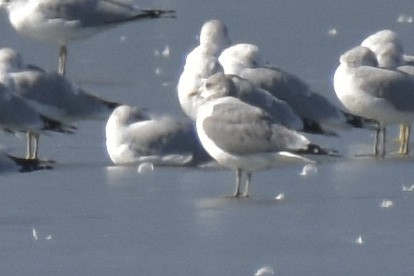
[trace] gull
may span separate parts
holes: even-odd
[[[107,101],[85,92],[82,88],[56,72],[48,72],[41,69],[24,66],[20,55],[12,49],[3,47],[0,51],[0,82],[6,85],[13,94],[22,99],[41,115],[66,124],[71,124],[82,120],[101,119],[107,118],[114,108],[120,104]],[[39,136],[38,132],[30,132],[32,144],[34,142],[34,153],[30,155],[34,159],[37,155],[37,151]]]
[[[106,126],[106,141],[107,151],[113,163],[118,165],[133,164],[144,164],[148,163],[156,165],[183,166],[195,166],[204,164],[212,160],[201,145],[198,139],[193,122],[179,119],[170,116],[164,115],[157,117],[137,108],[126,105],[123,105],[118,107],[113,111],[108,120]]]
[[[303,131],[311,133],[320,133],[330,135],[336,135],[336,129],[341,128],[348,128],[352,126],[362,127],[363,123],[360,118],[344,112],[337,107],[337,106],[321,95],[312,91],[307,84],[295,76],[280,69],[273,67],[266,67],[262,65],[259,49],[256,45],[244,43],[240,43],[224,49],[219,57],[219,61],[223,67],[226,74],[234,74],[249,81],[254,85],[268,91],[275,97],[286,102],[298,116],[302,118],[304,125]]]
[[[49,118],[41,114],[23,99],[13,94],[8,87],[1,83],[0,84],[0,128],[1,128],[10,132],[23,132],[27,133],[27,150],[26,159],[37,159],[38,148],[36,138],[42,133],[46,131],[51,131],[68,133],[72,133],[73,131],[72,127],[67,126],[60,122]]]
[[[177,85],[178,98],[182,109],[186,115],[195,121],[197,113],[198,107],[204,103],[204,101],[200,96],[200,89],[204,84],[207,78],[218,72],[223,72],[223,69],[218,60],[218,57],[222,50],[226,48],[230,45],[230,40],[227,27],[221,20],[213,19],[205,22],[201,28],[199,39],[199,45],[194,48],[186,57],[184,68]]]
[[[9,16],[9,20],[14,29],[19,33],[42,41],[55,43],[60,45],[58,73],[65,74],[65,68],[67,57],[67,45],[70,41],[84,39],[90,37],[99,32],[119,25],[127,22],[164,17],[174,17],[174,10],[142,9],[121,0],[13,0],[0,0],[0,7],[4,7],[7,11]]]
[[[361,46],[369,48],[375,55],[378,62],[378,67],[390,69],[398,69],[414,76],[414,56],[404,54],[404,48],[398,34],[391,30],[385,29],[370,35],[361,42]],[[400,133],[399,138],[400,144],[399,153],[405,155],[409,153],[409,147],[410,125],[400,124]]]
[[[83,120],[94,119],[104,119],[120,104],[110,102],[88,93],[83,89],[65,77],[55,72],[50,72],[34,66],[24,66],[21,55],[15,50],[8,48],[2,48],[0,51],[0,81],[8,85],[14,94],[24,99],[43,115],[67,123],[71,123]]]
[[[404,72],[378,67],[378,63],[375,54],[366,47],[358,46],[343,54],[340,58],[340,64],[334,74],[334,88],[337,96],[344,106],[351,112],[356,115],[375,120],[379,122],[379,126],[376,132],[374,154],[384,157],[385,153],[386,126],[390,124],[399,124],[397,123],[410,124],[414,119],[414,77]]]
[[[316,162],[300,155],[305,153],[314,154],[328,154],[328,152],[313,144],[304,136],[275,122],[269,114],[260,108],[250,105],[234,97],[228,96],[222,97],[219,90],[215,97],[215,87],[202,92],[201,96],[206,98],[206,102],[199,108],[196,121],[197,134],[204,148],[219,164],[236,171],[236,187],[233,197],[248,197],[252,173],[258,171],[302,162],[311,163]],[[243,172],[247,173],[243,192],[241,180]]]

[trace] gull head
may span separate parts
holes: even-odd
[[[402,46],[397,44],[391,43],[387,43],[379,47],[377,47],[373,49],[371,47],[371,49],[375,54],[378,61],[378,66],[380,67],[392,69],[396,68],[404,63],[404,55]]]
[[[262,64],[259,49],[256,45],[245,43],[240,43],[227,48],[220,54],[219,59],[220,62],[223,66],[226,72],[230,74],[238,74],[238,72],[232,72],[231,68],[235,69],[238,68],[242,69],[247,68],[256,68]]]
[[[200,34],[199,41],[200,39],[200,45],[203,45],[209,49],[209,54],[216,56],[225,48],[231,44],[229,36],[227,27],[222,21],[217,19],[213,19],[208,21],[204,23],[201,29]]]
[[[361,46],[369,48],[372,50],[371,47],[375,47],[376,46],[385,44],[390,43],[401,45],[402,44],[397,34],[393,31],[388,29],[384,29],[384,30],[379,31],[369,36],[365,39],[362,41]]]
[[[401,41],[398,36],[394,31],[387,29],[376,32],[362,41],[361,46],[368,48],[373,51],[377,58],[379,67],[393,69],[403,64],[403,59],[404,50]]]
[[[369,49],[365,47],[361,46],[356,46],[358,47],[353,48],[345,53],[340,57],[340,62],[341,64],[345,64],[350,67],[354,67],[354,68],[362,66],[369,66],[376,67],[378,66],[378,62],[376,57],[374,53]]]
[[[237,92],[234,84],[230,77],[226,76],[223,72],[218,72],[208,78],[202,88],[201,97],[207,100],[225,97],[228,96],[236,96]]]
[[[117,125],[127,125],[131,124],[135,122],[147,120],[149,119],[149,117],[143,109],[138,109],[137,107],[133,107],[126,105],[122,105],[116,108],[115,108],[110,117],[108,121],[112,121],[116,122]]]

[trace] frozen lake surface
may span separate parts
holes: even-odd
[[[260,267],[269,266],[278,275],[412,275],[414,268],[412,257],[414,250],[414,158],[391,154],[383,160],[354,156],[372,151],[372,132],[361,130],[346,131],[338,138],[311,136],[318,143],[339,150],[345,157],[326,160],[317,166],[317,172],[301,177],[302,166],[253,174],[252,198],[239,200],[222,197],[233,191],[234,174],[227,170],[200,170],[181,168],[159,168],[139,173],[136,167],[114,167],[106,154],[104,133],[105,121],[80,123],[78,133],[71,135],[53,135],[41,139],[40,157],[57,161],[54,169],[25,174],[9,173],[0,175],[0,275],[254,275]],[[196,37],[204,20],[220,18],[228,25],[233,42],[248,42],[258,44],[265,60],[301,77],[322,94],[337,102],[332,85],[332,77],[341,53],[359,43],[368,35],[381,29],[391,28],[401,36],[407,53],[414,53],[414,24],[409,21],[413,7],[411,0],[361,1],[241,1],[153,1],[142,1],[143,6],[177,9],[177,18],[126,25],[69,46],[68,76],[93,93],[111,100],[147,108],[152,111],[184,116],[179,108],[175,86],[181,71],[186,53],[196,45]],[[3,12],[0,17],[1,47],[8,46],[20,50],[27,62],[51,69],[57,68],[57,47],[16,35]],[[24,156],[24,138],[1,134],[1,146],[13,155]],[[389,153],[397,149],[391,138],[396,136],[397,128],[390,128]],[[159,54],[167,47],[171,50],[168,58]]]

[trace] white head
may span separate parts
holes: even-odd
[[[240,43],[227,48],[223,51],[219,57],[219,61],[222,65],[227,75],[228,74],[239,74],[238,70],[246,68],[255,68],[261,65],[261,60],[260,56],[259,49],[256,45],[244,43]]]
[[[377,67],[378,63],[375,54],[369,49],[365,47],[360,46],[356,46],[358,47],[353,48],[345,53],[340,57],[340,62],[341,64],[345,64],[350,67],[354,67],[354,68],[362,66],[368,66]]]
[[[226,25],[222,21],[215,19],[205,22],[203,25],[200,32],[200,45],[204,47],[208,50],[208,54],[215,56],[218,56],[223,49],[227,47],[231,44]]]
[[[138,109],[137,107],[133,107],[125,105],[122,105],[114,109],[108,120],[107,127],[107,132],[108,130],[108,125],[117,126],[126,126],[139,121],[148,120],[149,118],[145,111],[146,110]]]
[[[376,45],[390,43],[398,44],[402,44],[396,32],[386,29],[377,32],[369,36],[362,41],[361,46],[363,46],[369,48]]]
[[[376,55],[379,67],[387,68],[392,69],[397,67],[403,64],[403,60],[404,50],[401,41],[396,33],[390,30],[382,30],[371,35],[362,41],[361,46],[368,48]]]
[[[224,73],[220,72],[209,77],[202,88],[201,97],[207,100],[225,97],[228,96],[236,96],[237,94],[236,88],[231,78],[227,76]]]

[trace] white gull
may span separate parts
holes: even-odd
[[[67,45],[70,41],[84,39],[104,30],[114,27],[123,23],[174,15],[174,11],[170,10],[162,10],[142,9],[127,2],[119,0],[9,0],[0,0],[0,6],[5,7],[8,12],[10,22],[14,29],[19,33],[42,41],[55,43],[60,45],[59,60],[59,73],[64,75],[67,56]]]

